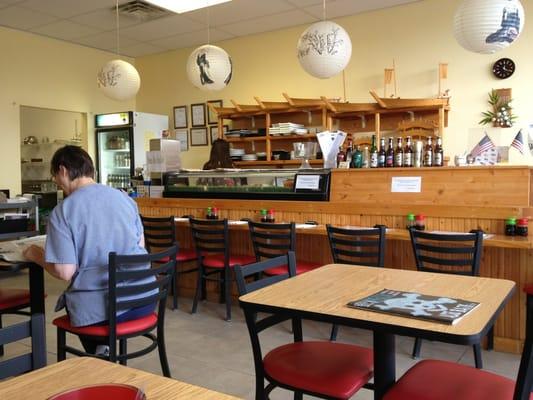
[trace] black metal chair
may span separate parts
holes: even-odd
[[[334,263],[348,264],[379,267],[384,267],[386,237],[386,227],[383,225],[377,225],[373,228],[347,228],[337,227],[327,224],[326,226],[331,253]],[[331,331],[330,340],[336,340],[338,333],[339,326],[334,324]]]
[[[483,232],[478,230],[467,233],[431,233],[410,229],[410,236],[416,264],[418,271],[478,276],[482,252],[483,238]],[[480,343],[475,343],[473,347],[475,363],[476,368],[482,368],[482,359]],[[422,340],[416,337],[412,354],[412,358],[419,358]],[[488,344],[487,348],[491,349],[493,341],[493,330],[492,327],[487,336]]]
[[[531,399],[531,391],[533,387],[533,286],[526,286],[525,290],[527,294],[526,323],[526,335],[516,382],[512,380],[494,373],[447,361],[433,360],[426,360],[418,362],[401,377],[384,396],[383,400],[411,400],[415,399],[434,400],[483,400],[487,399],[496,400],[526,400]]]
[[[294,391],[294,399],[301,399],[304,394],[330,399],[348,399],[361,388],[374,388],[368,381],[373,377],[373,350],[353,345],[327,341],[303,341],[302,325],[300,318],[291,318],[292,322],[294,342],[277,347],[270,351],[263,357],[258,333],[266,329],[289,319],[283,315],[269,315],[259,320],[256,312],[242,305],[252,345],[256,379],[256,400],[267,399],[269,394],[276,386]],[[237,285],[241,296],[292,277],[296,276],[296,265],[294,252],[290,251],[286,255],[280,256],[244,266],[237,266],[235,270]],[[262,273],[272,268],[284,268],[284,274],[268,275]],[[247,277],[262,277],[247,282]],[[265,378],[268,383],[265,388]]]
[[[258,261],[283,255],[290,251],[295,251],[296,243],[296,236],[295,223],[265,223],[248,221],[250,235],[256,259]],[[296,273],[300,274],[319,267],[323,264],[301,261],[296,261]],[[283,274],[284,270],[283,266],[265,271],[265,273],[270,275]]]
[[[191,313],[196,313],[199,300],[206,298],[206,281],[215,281],[219,283],[221,287],[220,292],[220,303],[225,302],[226,306],[226,320],[231,321],[231,306],[232,270],[235,266],[248,264],[255,261],[255,257],[247,255],[234,255],[230,254],[230,244],[228,224],[227,219],[217,220],[209,220],[189,218],[195,249],[197,254],[198,274],[197,286]],[[219,276],[212,279],[211,275]]]
[[[166,217],[148,217],[140,215],[144,231],[145,246],[148,252],[152,253],[166,249],[176,244],[176,232],[174,216]],[[178,308],[179,280],[179,275],[193,272],[197,272],[197,268],[185,269],[180,270],[180,266],[184,263],[197,260],[196,250],[180,247],[176,259],[177,263],[172,286],[173,302],[173,309]]]
[[[108,307],[109,323],[105,325],[94,325],[82,327],[75,327],[71,325],[68,315],[57,318],[52,322],[57,328],[57,362],[66,359],[66,352],[79,356],[92,356],[106,359],[126,365],[128,359],[136,358],[158,349],[163,375],[170,378],[170,371],[166,354],[164,335],[164,320],[168,291],[176,266],[177,244],[165,250],[158,253],[138,255],[118,255],[113,252],[109,254],[109,300]],[[75,348],[66,344],[66,332],[79,336],[90,337],[105,342],[109,347],[109,356],[97,356]],[[117,312],[150,305],[158,303],[158,311],[140,318],[124,322],[117,323]],[[127,348],[127,339],[143,336],[150,340],[149,345],[139,350],[128,353]],[[131,300],[121,300],[125,297],[130,297],[146,296]],[[138,265],[144,266],[151,263],[154,267],[146,269]],[[151,332],[156,330],[156,336]],[[117,355],[117,340],[119,344]]]

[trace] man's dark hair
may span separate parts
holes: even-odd
[[[80,147],[71,145],[66,145],[56,151],[52,158],[50,170],[52,176],[56,176],[63,165],[67,170],[69,174],[69,178],[73,180],[77,178],[84,177],[94,178],[95,171],[93,161],[87,152]]]

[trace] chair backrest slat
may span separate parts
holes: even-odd
[[[209,220],[190,218],[189,221],[196,251],[199,257],[206,255],[222,254],[226,257],[229,257],[229,246],[230,248],[228,223],[227,219],[217,220]]]
[[[385,258],[385,245],[386,227],[382,225],[377,225],[373,228],[347,228],[337,227],[327,224],[326,226],[330,248],[333,260],[336,263],[353,264],[369,266],[383,267]]]
[[[414,229],[410,229],[410,236],[417,269],[420,271],[433,272],[454,273],[464,275],[470,275],[474,276],[479,275],[479,270],[482,252],[483,234],[481,231],[473,231],[470,233],[458,234],[434,233],[419,231]]]
[[[140,215],[141,221],[143,226],[144,234],[145,246],[148,252],[157,252],[163,249],[166,249],[172,246],[176,243],[176,232],[174,216],[164,217],[151,217]]]

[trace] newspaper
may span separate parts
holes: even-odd
[[[10,262],[18,262],[29,261],[24,257],[23,253],[29,246],[34,245],[44,248],[45,247],[46,235],[40,235],[11,241],[0,242],[0,259]]]

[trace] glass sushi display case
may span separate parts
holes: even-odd
[[[182,170],[178,172],[169,173],[164,176],[165,189],[162,197],[187,198],[206,198],[274,200],[294,200],[329,201],[330,169],[259,169],[255,170],[249,169],[218,169],[216,170]]]

